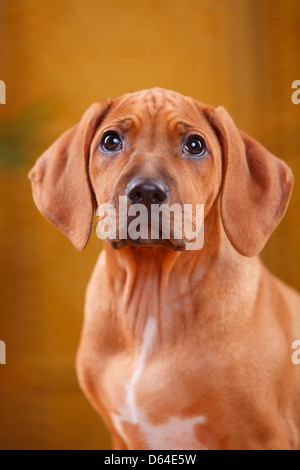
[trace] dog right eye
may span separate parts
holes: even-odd
[[[118,135],[117,133],[109,133],[105,135],[104,136],[100,145],[104,151],[110,151],[108,152],[118,151],[122,149],[122,143],[121,139]]]

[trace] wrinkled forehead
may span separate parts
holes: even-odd
[[[125,127],[125,131],[131,128],[146,128],[155,124],[162,130],[176,131],[184,133],[188,129],[197,129],[208,132],[211,128],[206,117],[205,112],[206,106],[193,99],[172,91],[157,88],[125,95],[116,100],[105,119],[105,126],[114,125],[120,127]]]

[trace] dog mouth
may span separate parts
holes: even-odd
[[[128,246],[134,246],[146,248],[160,247],[168,249],[174,251],[185,251],[185,243],[180,243],[176,244],[169,240],[162,239],[160,240],[143,239],[131,240],[130,238],[125,240],[109,240],[110,245],[115,249],[119,250]]]
[[[128,235],[126,239],[122,239],[108,240],[110,244],[113,248],[118,250],[124,248],[128,246],[134,246],[146,248],[160,247],[168,249],[174,251],[185,251],[185,244],[184,240],[180,239],[175,239],[171,236],[169,237],[162,231],[161,227],[155,226],[155,235],[157,236],[152,237],[152,226],[150,222],[145,226],[141,228],[141,232],[144,228],[144,233],[142,233],[137,237],[130,237],[130,231],[128,231]],[[130,218],[128,218],[128,226],[130,223]],[[146,228],[147,236],[144,236]]]
[[[147,207],[142,205],[136,206],[133,211],[127,208],[127,201],[125,201],[124,207],[116,207],[111,205],[97,212],[99,219],[96,230],[99,238],[104,239],[115,249],[119,250],[128,246],[133,246],[149,248],[156,247],[160,247],[174,251],[184,251],[190,249],[197,249],[192,239],[199,233],[194,231],[194,226],[193,215],[188,205],[187,212],[184,212],[186,208],[179,204],[174,204],[170,206],[151,205],[151,210]]]

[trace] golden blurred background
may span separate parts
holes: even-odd
[[[233,116],[238,126],[260,141],[271,151],[291,165],[296,179],[293,197],[286,217],[269,242],[262,255],[265,262],[276,275],[300,290],[300,224],[299,219],[300,197],[300,106],[292,104],[292,82],[300,78],[300,0],[84,0],[0,0],[0,79],[5,81],[7,89],[6,105],[0,105],[0,198],[1,276],[0,339],[5,341],[7,349],[7,365],[0,365],[0,449],[110,449],[110,438],[104,426],[79,389],[74,369],[75,355],[81,329],[85,288],[99,252],[99,242],[94,234],[86,250],[79,255],[65,237],[43,219],[34,206],[27,174],[37,157],[66,129],[78,121],[85,109],[93,102],[104,98],[155,86],[170,88],[210,104],[225,106]]]

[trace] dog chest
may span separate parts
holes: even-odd
[[[144,448],[153,449],[205,449],[197,436],[198,429],[206,422],[206,417],[202,415],[192,416],[176,415],[173,411],[168,415],[164,414],[159,420],[153,420],[153,401],[157,400],[157,410],[159,410],[160,396],[162,392],[162,387],[156,387],[159,381],[158,377],[153,377],[153,387],[151,390],[151,385],[144,385],[144,381],[147,365],[147,358],[151,351],[156,330],[156,324],[154,319],[150,318],[147,323],[144,333],[143,342],[137,362],[125,382],[119,385],[123,391],[123,395],[117,407],[113,404],[113,412],[111,412],[111,417],[115,429],[129,448],[133,448],[133,440],[135,441],[134,447],[140,446]],[[151,409],[147,409],[147,405],[149,396],[152,404]],[[142,389],[142,396],[138,393]]]

